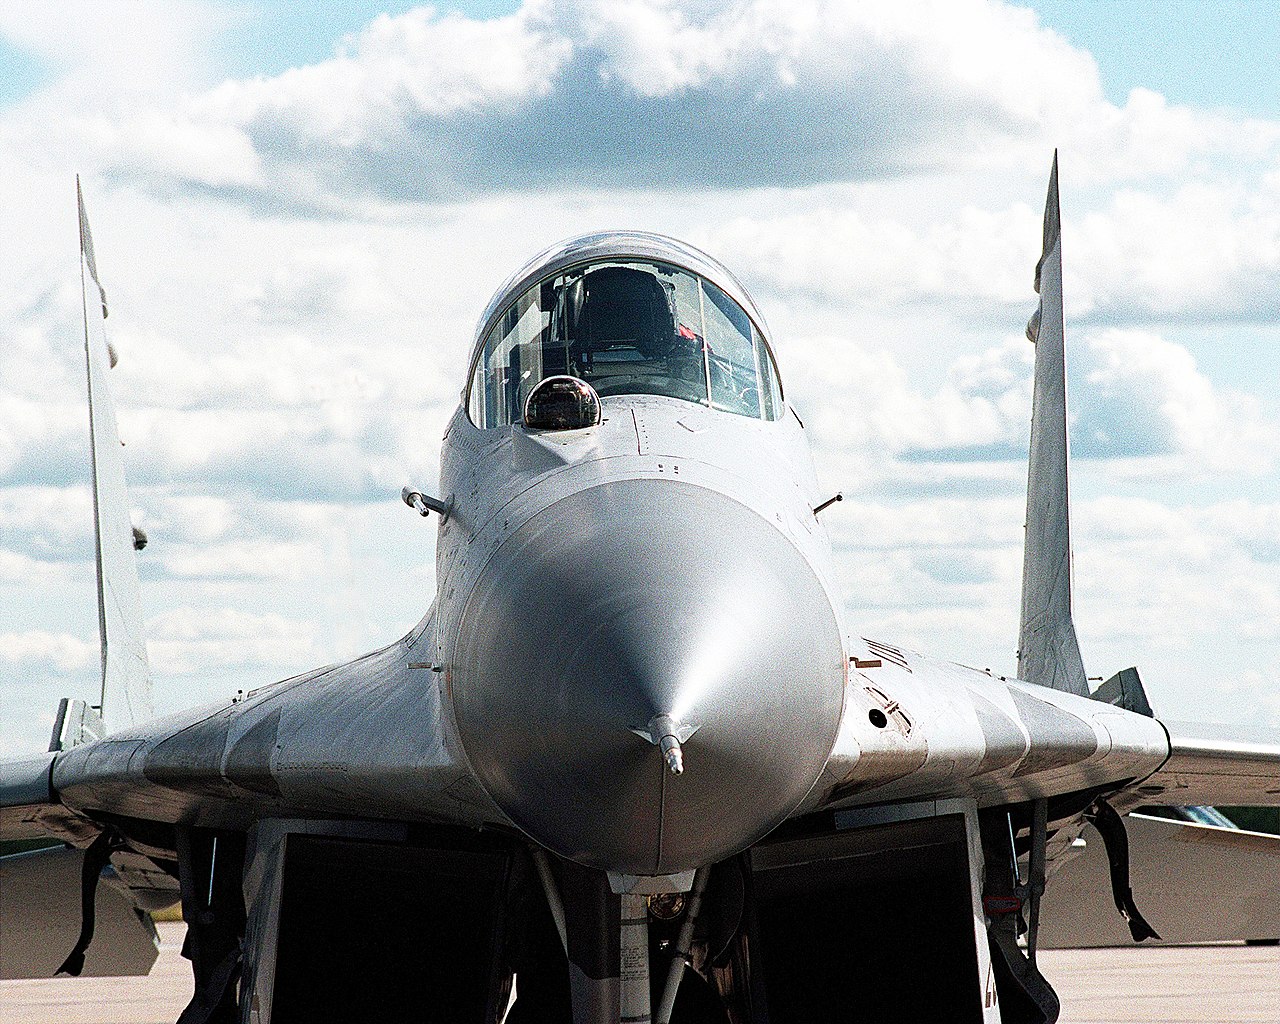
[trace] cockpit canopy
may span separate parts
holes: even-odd
[[[777,371],[762,335],[742,306],[708,278],[667,262],[630,256],[600,257],[553,271],[525,288],[492,323],[474,364],[468,395],[468,415],[478,427],[493,428],[520,421],[528,393],[547,376],[568,375],[589,382],[601,397],[643,394],[663,395],[746,416],[771,420],[782,415],[782,396]]]

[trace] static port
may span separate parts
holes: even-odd
[[[869,711],[868,716],[869,720],[874,727],[882,729],[886,727],[888,723],[888,719],[884,712],[877,708],[874,708]]]

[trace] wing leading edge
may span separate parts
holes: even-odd
[[[1243,737],[1239,730],[1196,724],[1165,722],[1170,738],[1170,756],[1163,766],[1136,788],[1145,803],[1175,806],[1191,806],[1208,804],[1274,806],[1280,805],[1280,735]]]

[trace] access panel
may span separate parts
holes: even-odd
[[[994,992],[986,992],[987,956],[978,957],[969,852],[963,813],[854,828],[843,832],[763,845],[752,851],[754,930],[752,967],[762,985],[769,1024],[815,1021],[899,1024],[918,1021],[983,1022],[985,1004],[994,1004]]]
[[[456,850],[293,834],[287,839],[271,1019],[274,1023],[370,1020],[441,1022],[480,1022],[494,1018],[492,1003],[503,995],[498,963],[504,935],[501,901],[510,856],[500,851]]]

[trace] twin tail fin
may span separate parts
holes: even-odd
[[[1034,386],[1026,512],[1023,577],[1017,673],[1022,680],[1087,697],[1089,689],[1072,618],[1071,551],[1068,482],[1069,447],[1068,443],[1062,285],[1061,225],[1058,194],[1058,165],[1055,151],[1045,211],[1042,255],[1036,269],[1035,287],[1040,296],[1039,307],[1026,328],[1028,337],[1035,345]]]
[[[117,360],[106,336],[107,301],[98,273],[93,243],[80,184],[77,178],[86,364],[87,374],[101,662],[101,689],[98,710],[107,734],[146,720],[152,716],[151,678],[146,648],[135,551],[145,545],[145,536],[131,524],[119,433],[106,375]]]

